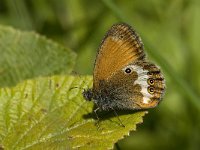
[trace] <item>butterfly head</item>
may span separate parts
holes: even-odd
[[[93,98],[93,94],[92,89],[88,89],[86,90],[84,89],[83,93],[82,93],[84,98],[86,99],[84,100],[91,101]]]

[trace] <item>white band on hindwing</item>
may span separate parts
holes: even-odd
[[[138,76],[138,78],[135,82],[134,84],[139,84],[141,87],[141,92],[143,95],[143,102],[144,104],[148,104],[150,102],[150,98],[153,96],[147,91],[149,85],[148,85],[147,81],[149,78],[147,74],[148,72],[149,71],[144,69],[140,66],[134,65],[130,65],[126,66],[124,70],[127,68],[132,68],[133,71],[137,72]]]

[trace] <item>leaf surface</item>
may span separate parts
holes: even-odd
[[[0,89],[0,143],[1,147],[9,150],[16,149],[95,149],[111,149],[118,140],[129,134],[129,132],[136,129],[136,124],[141,123],[142,121],[142,117],[147,113],[146,111],[134,112],[117,112],[125,127],[122,127],[117,117],[111,112],[98,113],[101,122],[97,124],[96,118],[93,112],[93,102],[89,102],[84,99],[82,95],[83,88],[86,89],[92,85],[92,76],[54,76],[52,77],[42,77],[25,81],[12,88],[4,88]]]
[[[76,56],[74,52],[69,49],[67,49],[48,39],[33,32],[25,32],[13,29],[14,28],[4,26],[0,26],[0,87],[10,86],[14,85],[20,81],[27,79],[34,78],[40,76],[45,76],[57,74],[69,73],[72,71],[75,61]]]

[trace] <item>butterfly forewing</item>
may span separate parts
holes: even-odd
[[[107,33],[100,46],[96,60],[95,64],[94,73],[94,78],[98,80],[94,80],[94,84],[93,88],[98,88],[99,82],[101,80],[106,80],[110,78],[114,73],[130,63],[135,61],[144,59],[145,55],[143,49],[143,45],[140,39],[140,38],[130,26],[126,24],[116,24],[111,27],[111,28]]]

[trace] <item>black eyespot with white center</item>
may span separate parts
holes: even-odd
[[[125,69],[125,73],[127,74],[130,74],[132,72],[132,68],[129,68],[129,67]]]
[[[148,87],[148,91],[150,94],[154,94],[154,87],[150,87],[152,86]]]
[[[154,85],[154,79],[150,78],[147,80],[147,81],[149,85]]]

